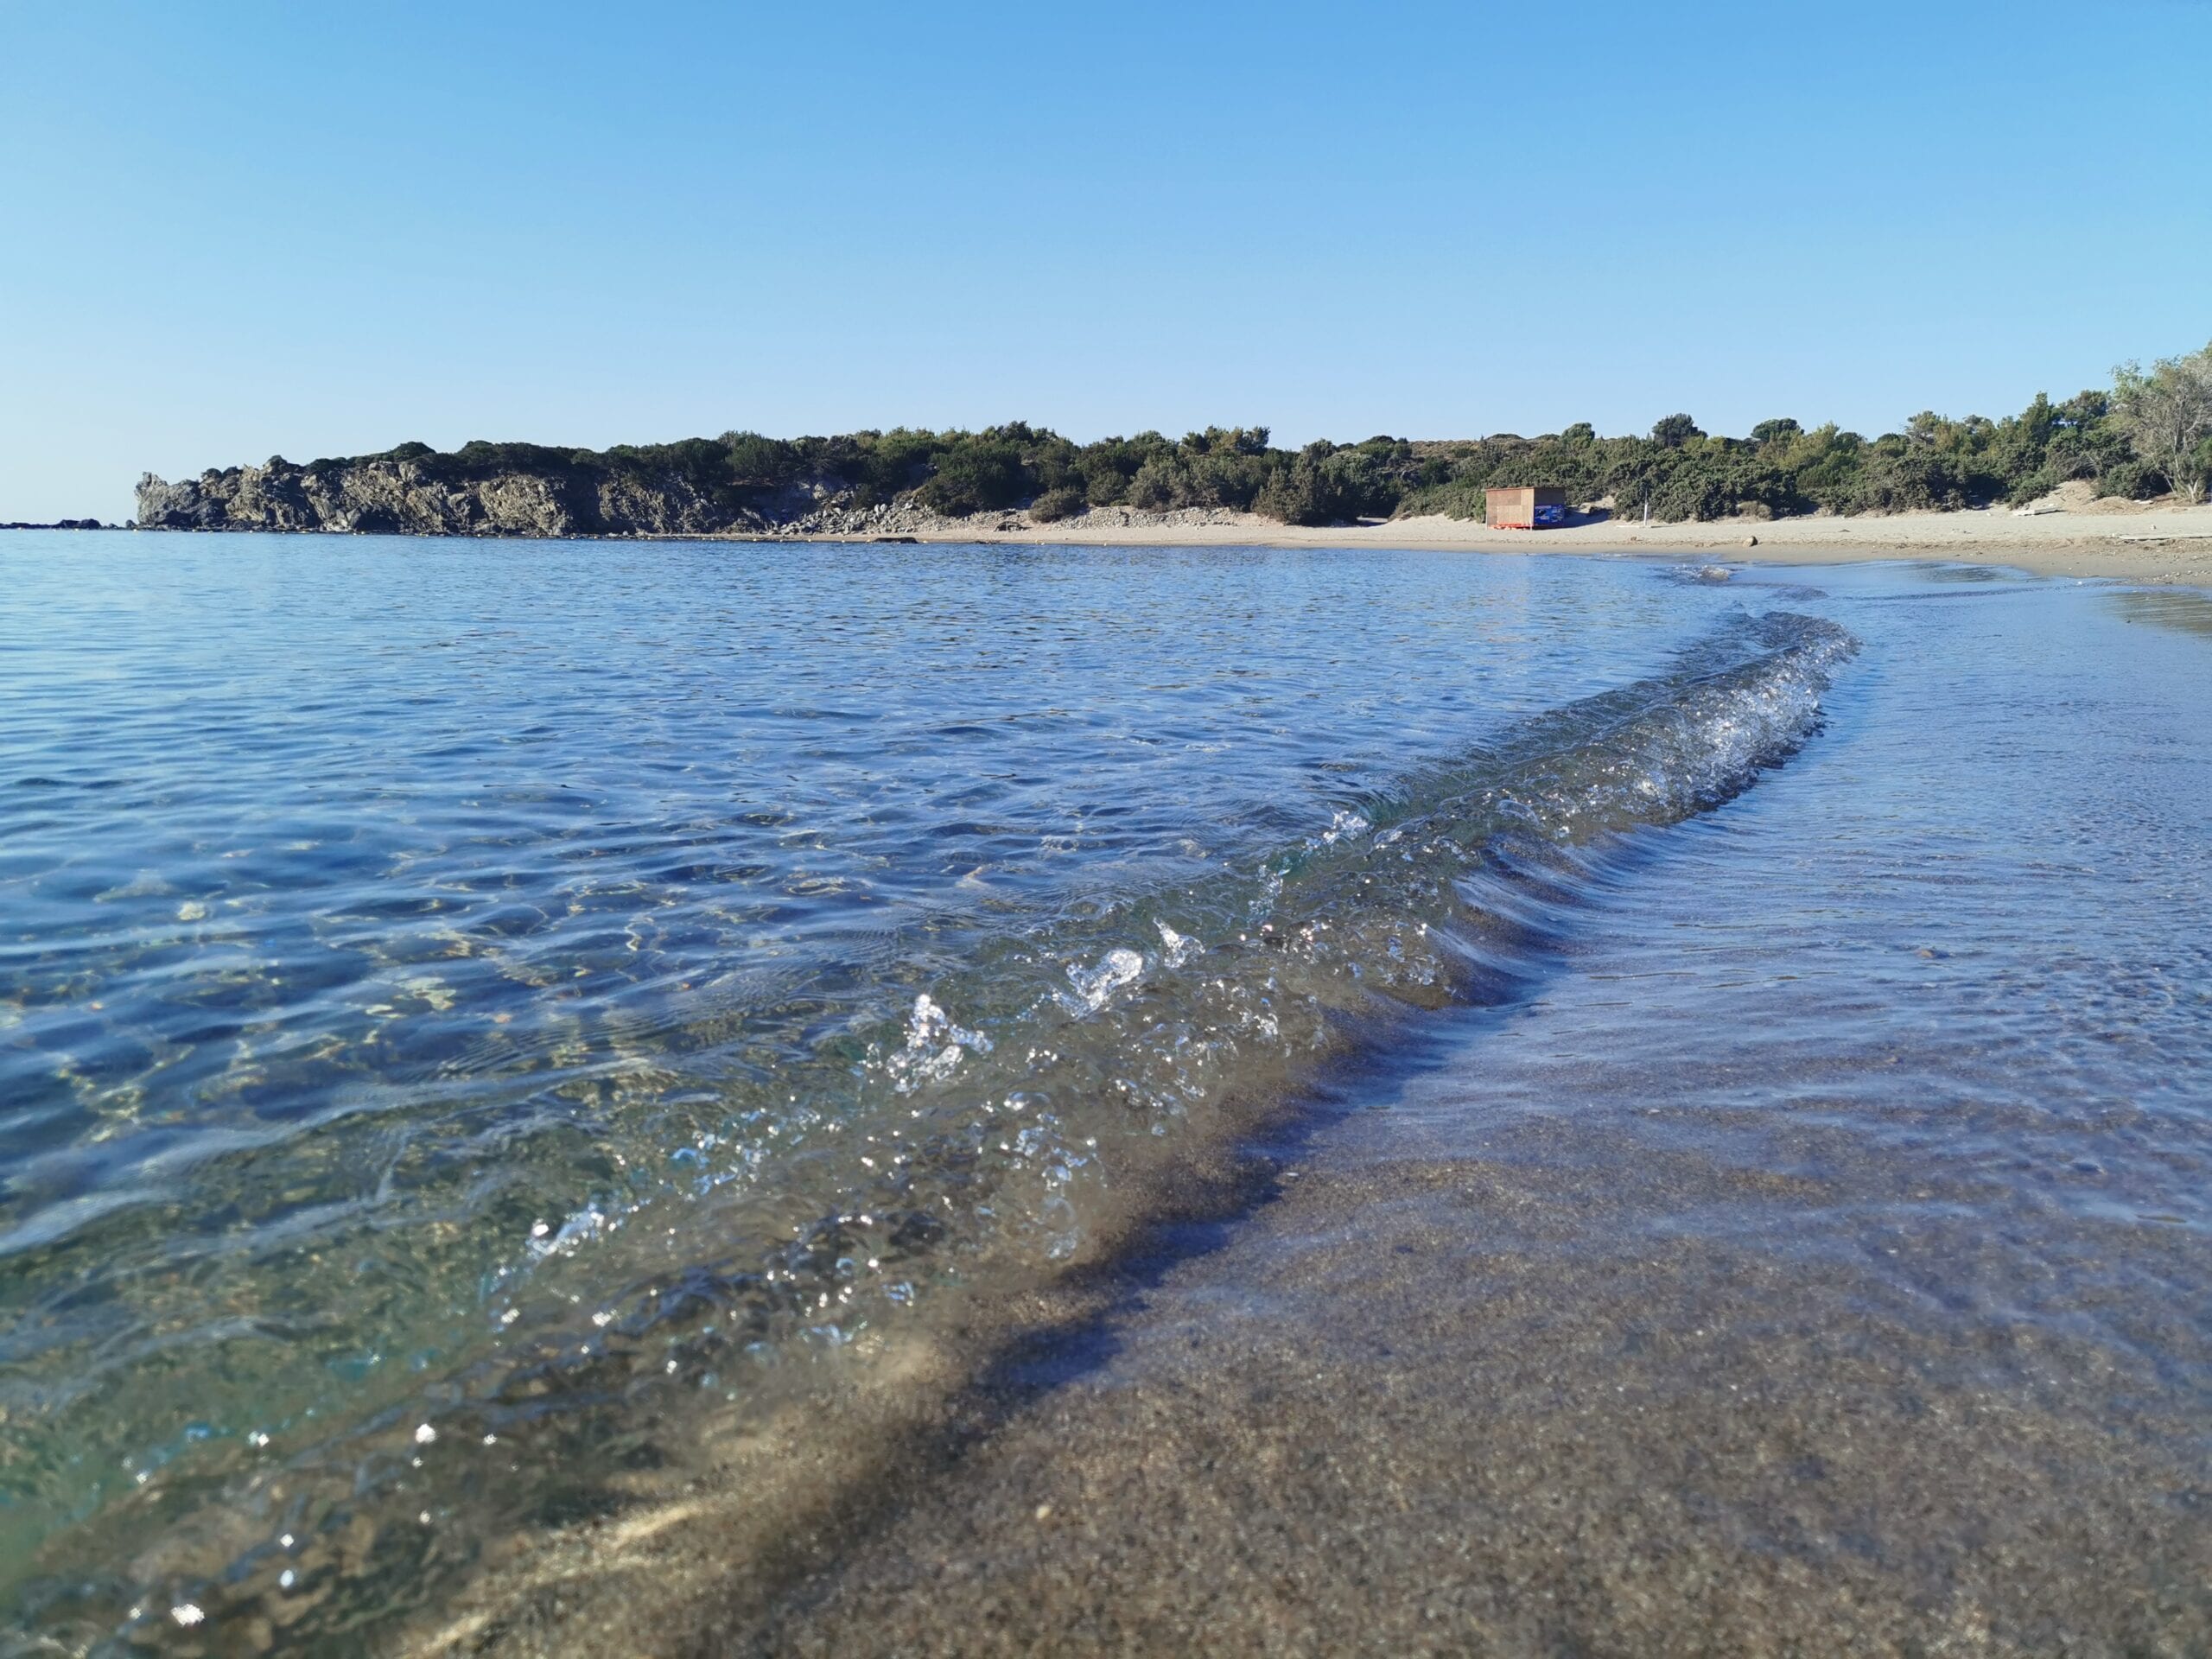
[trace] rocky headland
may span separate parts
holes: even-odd
[[[137,486],[137,528],[177,531],[310,532],[547,538],[591,537],[715,537],[839,539],[964,537],[1039,530],[1055,520],[1029,504],[965,512],[941,510],[921,488],[887,493],[878,480],[825,467],[747,486],[675,465],[607,465],[607,457],[586,452],[518,463],[456,466],[456,456],[428,452],[412,454],[391,454],[301,466],[276,456],[264,464],[207,471],[196,479],[172,483],[148,473]],[[1152,511],[1121,506],[1071,513],[1070,526],[1141,531],[1224,527],[1253,519],[1253,515],[1224,508],[1172,507]]]
[[[846,510],[855,531],[889,517],[887,504],[867,510],[851,508],[849,486],[833,476],[792,483],[747,498],[707,488],[680,468],[611,467],[557,462],[461,468],[446,455],[395,454],[301,467],[275,456],[266,464],[207,471],[194,480],[172,483],[149,474],[138,482],[137,523],[141,529],[569,537],[580,536],[774,533],[798,521]]]

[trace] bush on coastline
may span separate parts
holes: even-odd
[[[2126,437],[2141,467],[2159,475],[2170,489],[2193,504],[2202,499],[2212,469],[2212,344],[2200,353],[2158,361],[2147,372],[2133,361],[2116,371],[2111,411],[2113,425]]]
[[[2212,346],[2190,358],[2165,360],[2147,374],[2124,367],[2113,390],[2088,390],[2057,404],[2042,393],[2018,416],[1948,417],[1923,410],[1895,432],[1870,439],[1830,423],[1808,429],[1792,417],[1762,420],[1744,440],[1705,434],[1687,414],[1667,416],[1647,438],[1599,438],[1587,423],[1533,441],[1506,434],[1472,443],[1415,446],[1446,463],[1399,498],[1395,511],[1479,517],[1485,488],[1540,483],[1562,486],[1575,501],[1612,500],[1616,512],[1662,520],[1945,509],[2026,503],[2070,480],[2090,480],[2100,494],[2145,497],[2166,490],[2199,499],[2212,473]],[[2186,413],[2195,395],[2204,413],[2193,427]]]
[[[1273,447],[1268,427],[1210,427],[1173,440],[1154,430],[1081,443],[1020,421],[977,431],[899,429],[781,440],[747,431],[600,451],[477,439],[446,454],[414,441],[375,455],[315,461],[301,469],[272,457],[270,472],[325,475],[374,462],[401,463],[427,480],[462,488],[517,474],[543,480],[563,499],[595,499],[614,486],[681,491],[728,518],[785,522],[833,498],[867,509],[904,499],[948,516],[1024,508],[1045,523],[1099,508],[1249,510],[1285,523],[1317,525],[1426,512],[1478,518],[1487,488],[1525,485],[1559,486],[1573,502],[1610,501],[1618,514],[1672,520],[1956,508],[2029,501],[2069,480],[2089,480],[2101,493],[2144,497],[2165,490],[2198,500],[2212,479],[2212,346],[2200,353],[2117,370],[2113,385],[2056,402],[2041,393],[2018,416],[1953,418],[1926,410],[1877,438],[1785,416],[1760,421],[1742,438],[1707,434],[1687,411],[1664,416],[1645,436],[1600,436],[1588,422],[1531,439],[1505,433],[1468,442],[1413,442],[1383,435],[1347,446],[1320,440],[1295,451]]]

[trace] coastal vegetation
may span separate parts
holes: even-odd
[[[2202,499],[2212,478],[2212,348],[2116,372],[2112,385],[2055,401],[2042,393],[2015,416],[1953,417],[1926,410],[1878,437],[1777,416],[1735,437],[1707,433],[1688,412],[1667,416],[1643,435],[1600,436],[1588,422],[1531,438],[1506,433],[1459,442],[1386,437],[1278,448],[1266,426],[1211,427],[1173,439],[1154,430],[1083,443],[1020,421],[976,431],[897,429],[784,439],[749,432],[598,450],[477,441],[445,453],[416,442],[377,454],[207,474],[194,486],[142,485],[140,523],[178,527],[391,529],[470,533],[659,531],[845,526],[900,506],[950,517],[1026,510],[1033,521],[1056,522],[1095,509],[1240,511],[1304,526],[1427,513],[1479,518],[1486,488],[1533,484],[1562,487],[1570,501],[1662,521],[1958,508],[2027,502],[2076,480],[2107,495]]]

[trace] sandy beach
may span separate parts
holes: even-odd
[[[1934,558],[2018,569],[2041,575],[2195,585],[2212,583],[2212,505],[2099,500],[2075,488],[2060,509],[2024,517],[2006,509],[1641,525],[1626,520],[1594,519],[1539,531],[1494,531],[1471,521],[1432,515],[1325,528],[1285,525],[1249,513],[1191,512],[1148,515],[1108,508],[1051,524],[1033,524],[1019,513],[920,531],[915,540],[1112,545],[1243,545],[1392,548],[1522,554],[1541,551],[1665,559],[1701,556],[1795,564]]]

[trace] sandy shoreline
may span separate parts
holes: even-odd
[[[1555,552],[1665,559],[1701,555],[1768,563],[1812,563],[1932,558],[2015,568],[2042,575],[2164,583],[2212,584],[2212,507],[2094,500],[2062,511],[2023,518],[2004,509],[1838,518],[1826,517],[1643,525],[1625,521],[1600,520],[1540,531],[1494,531],[1471,521],[1430,516],[1344,526],[1288,526],[1250,514],[1203,512],[1147,515],[1096,511],[1077,519],[1039,526],[1011,514],[988,528],[969,524],[917,534],[916,542],[1109,546],[1198,545],[1403,549],[1459,552]]]
[[[2168,499],[2148,503],[2089,498],[2082,486],[2070,486],[2063,507],[2023,517],[2005,508],[1643,524],[1631,520],[1598,518],[1538,531],[1492,530],[1476,521],[1433,515],[1323,526],[1292,526],[1250,512],[1197,509],[1154,513],[1109,507],[1053,523],[1035,524],[1023,510],[951,519],[889,520],[880,535],[861,529],[706,533],[674,531],[612,537],[661,542],[904,543],[1097,547],[1198,546],[1391,550],[1513,554],[1569,553],[1588,556],[1804,564],[1938,560],[2014,569],[2041,575],[2212,587],[2212,501],[2191,508]]]

